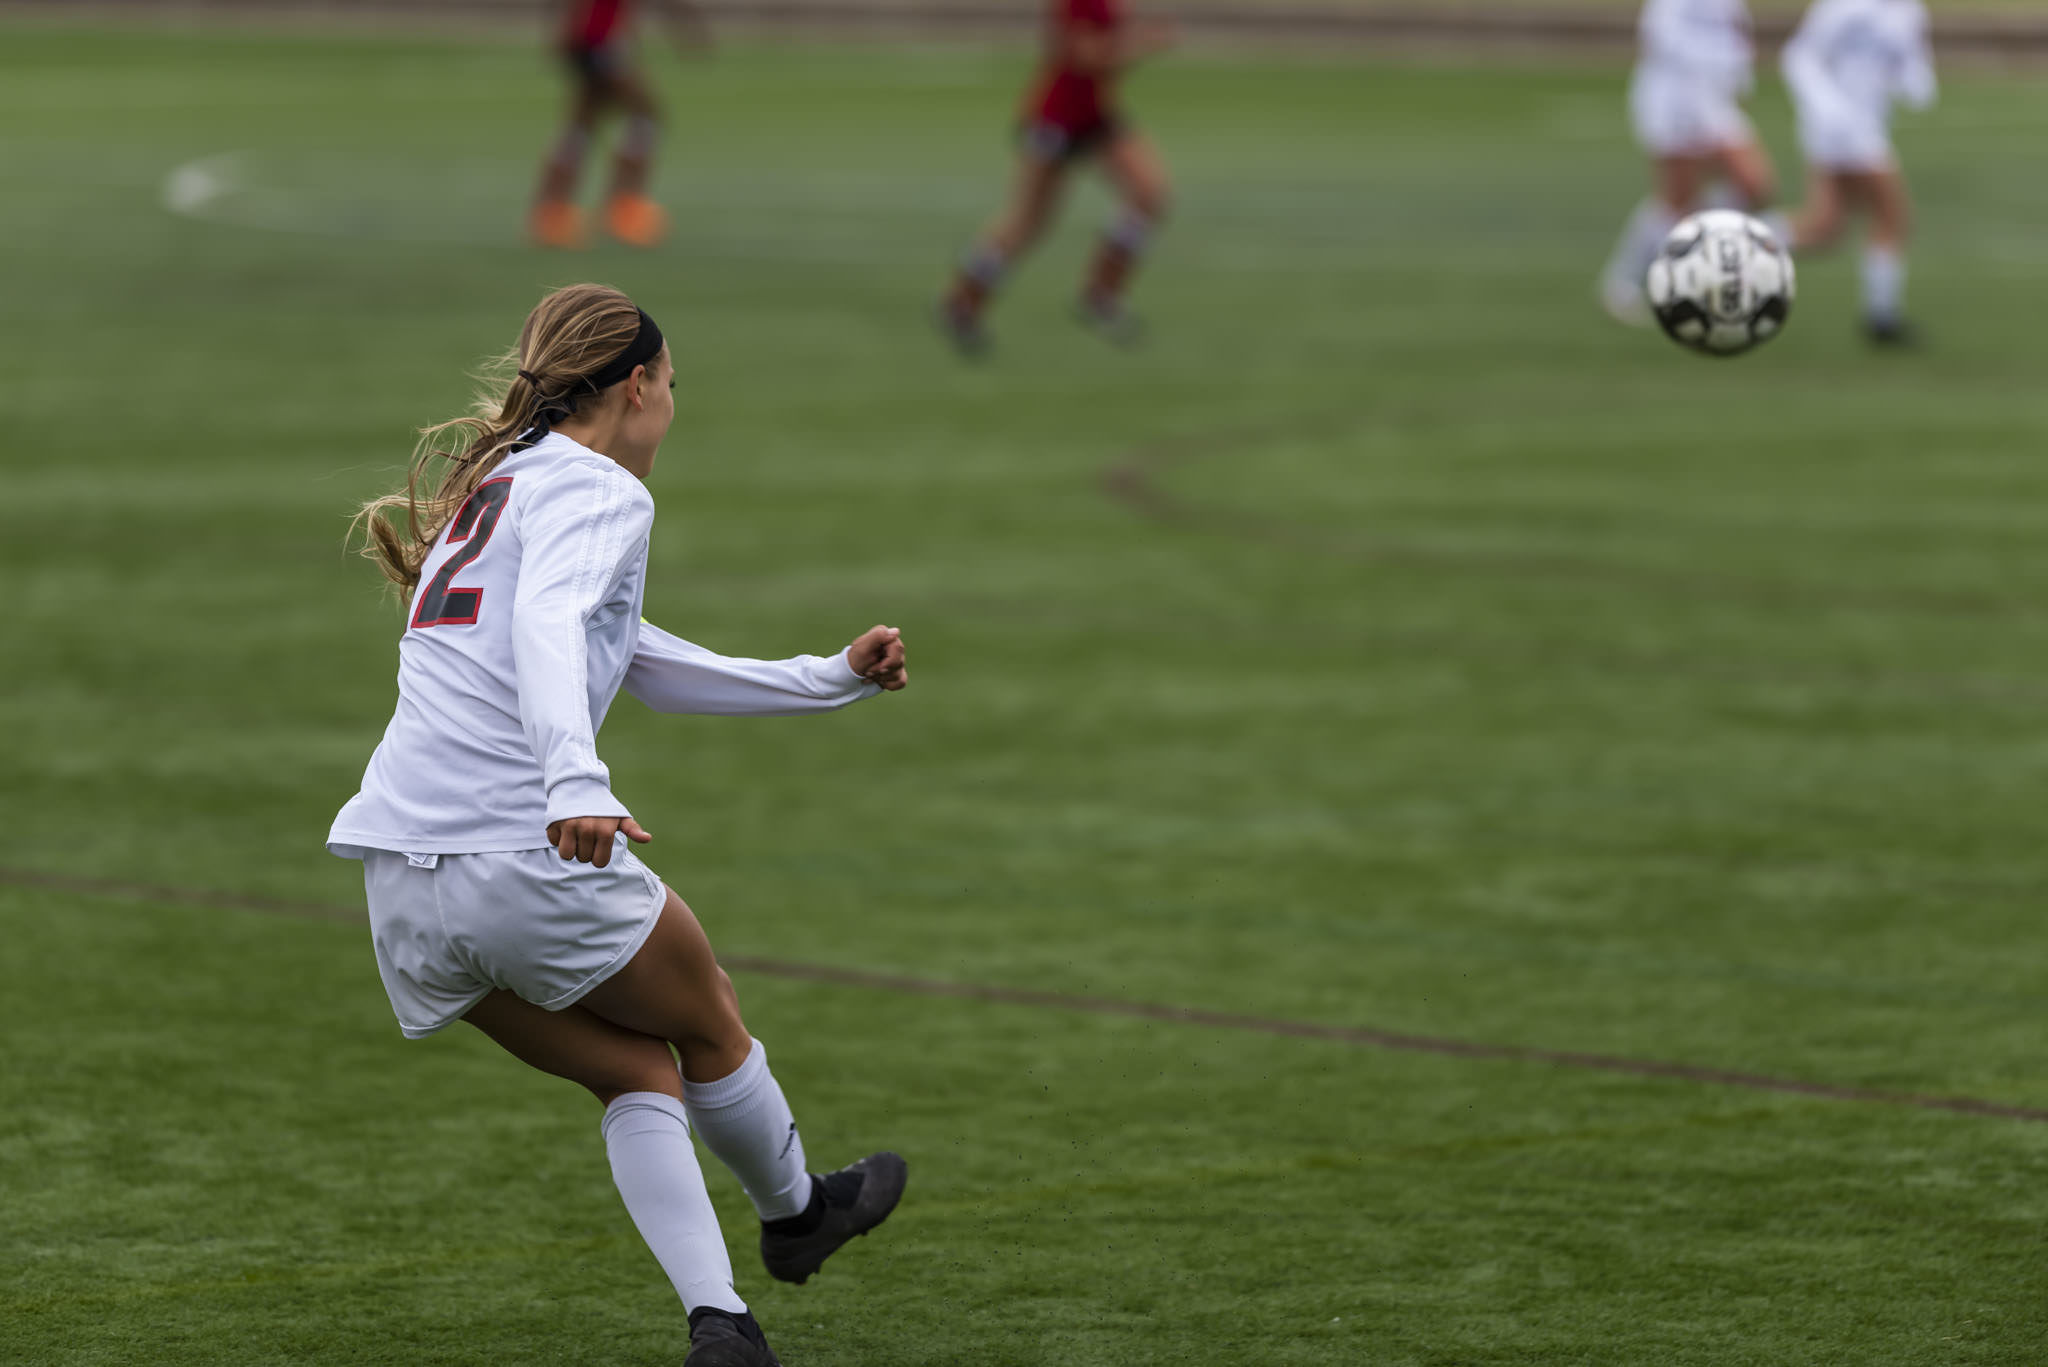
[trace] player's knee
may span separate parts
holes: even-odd
[[[736,990],[728,973],[721,967],[714,969],[715,977],[710,987],[670,1042],[685,1055],[728,1052],[736,1048],[744,1052],[750,1045],[751,1037],[739,1008]]]
[[[620,140],[619,149],[622,156],[643,160],[650,156],[656,143],[659,131],[659,120],[651,114],[634,113],[627,121]]]
[[[1163,222],[1170,212],[1172,201],[1172,193],[1169,183],[1162,178],[1144,183],[1135,188],[1130,200],[1131,208],[1145,217],[1154,226]]]

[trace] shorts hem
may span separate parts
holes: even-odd
[[[652,904],[642,923],[612,959],[576,985],[555,997],[534,1003],[548,1011],[559,1011],[573,1005],[622,969],[643,946],[652,933],[666,904],[668,890],[662,880],[643,864],[640,869],[650,885]]]
[[[1817,157],[1809,155],[1806,160],[1811,168],[1828,174],[1846,174],[1869,175],[1882,174],[1895,170],[1897,165],[1896,158],[1888,154],[1874,158],[1854,157]]]
[[[1017,130],[1018,139],[1024,154],[1046,165],[1066,165],[1095,158],[1132,129],[1122,113],[1106,112],[1093,119],[1075,123],[1040,115],[1031,116],[1022,121]]]
[[[486,987],[464,1002],[461,1007],[437,1022],[429,1025],[411,1025],[402,1020],[398,1022],[399,1028],[404,1037],[410,1040],[424,1039],[443,1030],[462,1019],[473,1007],[494,989]]]

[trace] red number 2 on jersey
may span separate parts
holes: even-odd
[[[483,589],[452,587],[453,576],[476,559],[487,544],[509,500],[512,476],[486,481],[465,501],[448,528],[447,544],[466,543],[451,557],[422,589],[411,624],[415,628],[476,623]]]

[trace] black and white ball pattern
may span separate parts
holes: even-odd
[[[1733,356],[1752,349],[1781,331],[1789,315],[1795,292],[1794,268],[1789,253],[1764,223],[1734,210],[1710,210],[1685,218],[1669,234],[1645,282],[1652,310],[1666,333],[1683,346],[1712,355]]]

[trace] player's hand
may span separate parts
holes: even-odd
[[[849,645],[847,653],[850,666],[856,674],[888,691],[900,691],[907,683],[906,653],[899,629],[878,625],[857,638]]]
[[[562,860],[590,863],[599,868],[607,867],[612,855],[615,836],[622,831],[634,843],[648,843],[654,838],[631,817],[591,816],[571,818],[551,823],[547,826],[547,836]]]

